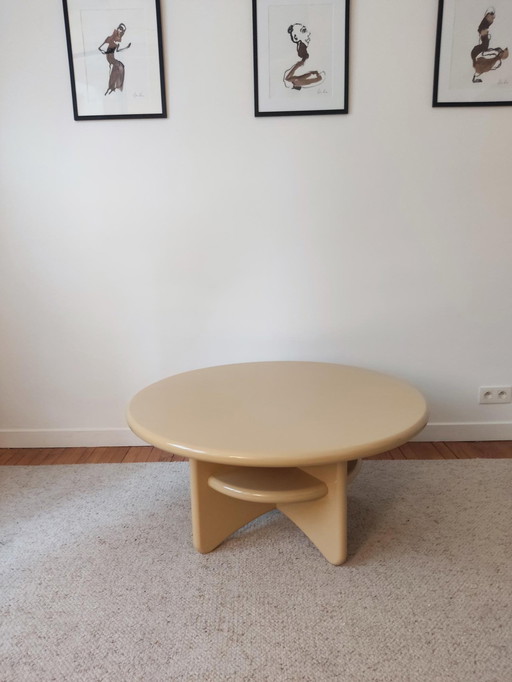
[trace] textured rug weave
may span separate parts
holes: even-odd
[[[507,682],[512,679],[512,509],[512,461],[503,460],[458,461],[369,461],[349,489],[349,559],[343,566],[333,567],[286,517],[275,511],[249,524],[208,555],[199,555],[192,547],[187,464],[163,463],[20,467],[0,467],[0,681],[5,682],[61,682],[268,681],[336,681]]]

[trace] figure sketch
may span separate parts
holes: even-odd
[[[124,23],[120,23],[110,36],[105,39],[103,43],[98,47],[99,51],[106,55],[107,61],[109,65],[109,76],[108,87],[104,95],[108,95],[117,90],[123,91],[125,72],[125,67],[123,63],[115,58],[114,54],[129,48],[131,46],[131,42],[122,49],[120,45],[126,31],[126,27]]]
[[[325,78],[325,72],[315,70],[304,72],[300,72],[306,61],[309,57],[308,49],[311,39],[311,35],[306,26],[301,23],[295,23],[289,26],[287,30],[291,40],[296,46],[299,61],[284,73],[283,81],[286,87],[296,90],[300,90],[305,87],[310,87],[322,82]]]
[[[482,83],[482,75],[490,71],[498,69],[502,64],[502,60],[508,58],[509,54],[508,48],[504,48],[499,47],[493,48],[490,47],[491,34],[489,30],[495,19],[496,13],[494,7],[489,7],[485,12],[484,17],[477,28],[480,39],[480,43],[472,48],[471,55],[474,70],[475,70],[472,80],[473,83]]]

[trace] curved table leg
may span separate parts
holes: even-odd
[[[192,514],[193,536],[193,543],[195,548],[202,553],[210,552],[231,534],[259,516],[275,508],[276,505],[256,502],[241,501],[213,490],[208,484],[209,477],[214,473],[231,467],[190,459],[190,466]]]
[[[287,516],[303,531],[329,562],[335,565],[341,564],[345,561],[347,553],[347,506],[346,489],[348,480],[347,471],[347,461],[334,464],[300,468],[316,478],[324,481],[328,488],[327,495],[320,499],[308,502],[278,504],[277,508]],[[352,471],[357,471],[355,466]]]
[[[209,486],[208,480],[211,475],[232,467],[194,460],[190,460],[193,538],[194,547],[203,554],[213,550],[234,532],[259,516],[273,509],[277,508],[295,523],[313,543],[330,563],[338,565],[345,561],[347,553],[347,485],[357,474],[362,464],[359,460],[319,466],[301,467],[302,470],[325,483],[327,487],[327,494],[319,499],[304,502],[282,503],[273,504],[240,500],[221,493]]]

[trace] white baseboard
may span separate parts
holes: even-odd
[[[7,448],[33,448],[138,446],[146,444],[136,436],[127,428],[113,428],[111,429],[55,429],[39,430],[31,429],[9,430],[0,430],[0,447]],[[462,422],[458,423],[429,423],[422,432],[412,440],[420,442],[449,441],[473,441],[512,440],[512,422]]]
[[[460,422],[458,423],[429,423],[422,432],[411,440],[419,442],[452,441],[507,441],[512,440],[512,422]]]
[[[124,446],[135,446],[148,445],[127,428],[114,428],[112,429],[58,429],[36,430],[31,429],[21,430],[0,430],[0,447],[7,448],[45,448],[68,447],[101,447]]]

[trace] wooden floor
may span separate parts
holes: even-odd
[[[38,465],[100,463],[108,463],[178,461],[185,461],[185,458],[167,453],[150,446],[137,447],[56,448],[35,449],[19,448],[0,448],[0,465]],[[424,443],[412,442],[384,453],[368,459],[390,460],[472,459],[477,458],[512,458],[512,441],[477,441],[473,442],[446,442]]]

